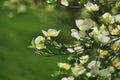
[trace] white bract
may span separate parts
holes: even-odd
[[[119,22],[120,24],[120,14],[119,14],[115,16],[115,22]]]
[[[72,65],[66,64],[68,63],[63,63],[59,62],[58,65],[58,67],[62,69],[69,70],[71,66]]]
[[[120,25],[117,25],[117,29],[120,30]]]
[[[82,65],[83,64],[87,62],[89,58],[89,56],[87,55],[83,55],[85,56],[80,57],[80,61]]]
[[[71,53],[72,53],[76,52],[71,48],[67,48],[67,51]]]
[[[119,71],[120,69],[120,62],[119,62],[115,64],[115,66]]]
[[[44,36],[49,37],[57,37],[59,35],[60,31],[59,29],[58,31],[54,29],[48,29],[48,31],[46,31],[42,30],[42,31],[44,35]]]
[[[112,75],[105,69],[99,70],[99,67],[95,66],[93,66],[91,70],[91,75],[89,76],[97,76],[106,77],[110,77]]]
[[[98,40],[102,43],[106,43],[111,39],[105,35],[101,34],[98,34]]]
[[[103,70],[100,70],[98,74],[99,76],[110,77],[112,75],[105,69],[101,69]]]
[[[43,36],[38,36],[35,40],[35,45],[37,49],[43,49],[47,47],[44,45],[45,39]]]
[[[99,10],[99,6],[96,4],[94,4],[90,2],[88,2],[88,3],[84,5],[87,10],[90,11],[98,11]]]
[[[107,36],[102,34],[98,34],[94,33],[93,36],[95,40],[100,42],[102,43],[106,43],[111,39]]]
[[[81,47],[83,46],[75,46],[74,49],[76,51],[81,50],[85,50]]]
[[[114,49],[119,49],[120,47],[120,40],[116,41],[110,46]]]
[[[106,50],[102,51],[104,50],[100,50],[100,57],[103,58],[108,54],[108,51]]]
[[[93,20],[89,19],[83,19],[85,20],[81,19],[79,19],[74,22],[76,22],[76,26],[81,30],[84,31],[88,30],[95,25],[95,22]]]
[[[60,3],[65,6],[68,6],[69,4],[67,0],[61,0]]]
[[[99,34],[98,28],[96,27],[94,27],[92,28],[94,33]]]
[[[83,66],[79,65],[75,65],[75,66],[71,68],[73,74],[76,76],[82,75],[86,70]]]
[[[103,23],[100,27],[100,31],[98,31],[104,35],[109,35],[108,31],[107,30],[105,25]]]
[[[92,73],[91,72],[87,72],[86,75],[87,77],[91,77],[92,75]]]
[[[64,77],[60,80],[74,80],[74,77],[72,76],[68,76],[70,77]]]
[[[119,35],[120,30],[116,28],[111,30],[111,34],[117,35],[118,33]]]
[[[101,63],[98,61],[95,60],[91,61],[90,64],[89,62],[87,67],[90,69],[93,69],[91,68],[95,66],[99,68]]]
[[[99,71],[99,67],[97,65],[93,65],[91,68],[91,72],[92,76],[96,76],[97,75],[98,77]]]
[[[82,36],[79,31],[78,31],[75,29],[71,29],[71,36],[77,39],[78,41]]]
[[[109,13],[107,12],[103,14],[102,17],[103,21],[107,22],[105,23],[110,23],[110,24],[114,23],[114,17]]]

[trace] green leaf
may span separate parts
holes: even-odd
[[[52,77],[56,77],[64,73],[60,71],[57,71],[52,74],[51,75]]]
[[[62,44],[66,47],[70,47],[72,45],[68,44]]]
[[[74,55],[70,55],[67,59],[70,63],[74,63],[76,60]]]
[[[70,61],[75,59],[74,55],[70,55],[67,59]]]
[[[53,41],[52,44],[57,47],[61,48],[62,46],[62,44],[58,43],[55,41]]]
[[[31,42],[31,45],[28,46],[28,48],[35,48],[35,46],[34,37]]]

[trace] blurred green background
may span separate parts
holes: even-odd
[[[50,74],[57,70],[57,62],[62,61],[64,62],[66,57],[67,56],[55,56],[47,57],[38,55],[34,53],[34,50],[30,49],[27,48],[28,44],[29,46],[33,37],[34,38],[38,36],[38,35],[42,35],[41,31],[42,29],[46,30],[49,28],[51,28],[60,29],[61,31],[59,38],[59,41],[67,43],[69,43],[70,35],[70,30],[71,28],[75,28],[74,20],[76,19],[77,14],[78,14],[76,9],[67,9],[63,7],[60,8],[60,7],[52,11],[48,11],[44,8],[40,8],[36,10],[32,11],[29,11],[28,9],[27,13],[20,15],[15,15],[17,16],[12,19],[8,19],[8,14],[10,11],[6,9],[3,9],[2,4],[4,0],[0,0],[0,80],[53,80],[55,79],[51,77]]]

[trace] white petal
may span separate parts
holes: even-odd
[[[76,26],[81,30],[84,31],[88,30],[93,26],[95,26],[95,22],[90,19],[86,19],[84,20],[80,19],[75,21],[76,22]]]
[[[103,43],[107,43],[110,39],[110,38],[102,34],[98,34],[98,40]]]
[[[98,61],[93,60],[93,62],[92,60],[89,64],[88,62],[88,68],[91,69],[92,69],[93,66],[100,67],[100,62]]]
[[[98,11],[99,10],[99,6],[96,4],[94,4],[90,2],[88,2],[88,3],[84,5],[87,10],[90,11]]]
[[[71,53],[75,52],[73,49],[69,48],[67,48],[67,52],[68,51]]]
[[[39,43],[41,44],[36,44],[36,48],[40,50],[41,49],[45,49],[47,47],[43,44],[45,43]]]
[[[83,36],[75,29],[71,29],[71,36],[77,39],[78,40]]]
[[[44,35],[44,36],[49,37],[55,37],[59,35],[60,31],[59,29],[58,31],[54,29],[48,29],[48,31],[47,32],[43,30],[42,31]]]
[[[99,75],[101,76],[110,77],[111,75],[106,69],[102,69],[101,71],[100,69]]]
[[[114,23],[114,17],[109,13],[107,12],[102,15],[103,21],[104,21],[108,23]]]
[[[44,42],[45,40],[46,39],[42,36],[38,36],[35,40],[35,44],[39,44],[40,42]]]
[[[68,1],[66,0],[62,0],[60,1],[62,5],[67,6],[69,5]]]
[[[43,30],[42,31],[43,35],[46,36],[47,36],[47,32]]]
[[[120,14],[119,14],[115,16],[115,20],[116,22],[120,22]]]
[[[70,69],[72,70],[72,71],[75,76],[78,76],[84,73],[86,70],[83,66],[76,66]]]

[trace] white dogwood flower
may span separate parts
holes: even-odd
[[[95,25],[95,22],[93,20],[89,19],[83,19],[85,20],[81,19],[79,19],[74,22],[76,22],[76,26],[81,30],[84,31],[88,30]]]
[[[92,73],[91,72],[87,72],[86,75],[87,77],[91,77],[92,75]]]
[[[119,49],[120,47],[120,40],[116,41],[111,45],[111,48],[115,49]]]
[[[103,70],[100,70],[98,74],[99,76],[110,77],[112,75],[105,69],[101,69]]]
[[[61,0],[60,3],[65,6],[68,6],[69,4],[70,3],[66,0]]]
[[[99,74],[99,66],[95,63],[96,64],[91,67],[91,72],[92,76],[95,76]]]
[[[86,70],[83,66],[79,65],[75,65],[75,66],[71,68],[73,74],[76,76],[82,75]]]
[[[103,23],[100,27],[100,31],[98,31],[104,35],[109,35],[108,31],[107,30],[105,25]]]
[[[71,53],[74,53],[76,51],[71,48],[67,48],[67,51]]]
[[[71,29],[71,36],[77,39],[78,41],[82,36],[79,31],[78,31],[75,29]]]
[[[72,76],[68,76],[70,77],[64,77],[60,80],[74,80],[74,77]]]
[[[117,25],[117,29],[120,30],[120,25]]]
[[[88,3],[84,5],[87,10],[90,11],[98,11],[99,10],[99,6],[96,4],[94,4],[90,2],[88,2]]]
[[[109,13],[107,12],[103,14],[102,17],[103,21],[107,22],[105,23],[110,23],[110,24],[114,23],[114,17]]]
[[[111,30],[111,34],[117,35],[117,33],[118,35],[120,30],[116,28]]]
[[[43,36],[50,37],[57,37],[59,35],[60,31],[59,29],[58,31],[54,29],[48,29],[48,31],[41,30],[43,31],[41,32],[45,35]]]
[[[87,67],[90,69],[92,69],[92,67],[97,66],[95,67],[100,67],[100,64],[102,64],[98,61],[95,60],[91,61],[90,64],[89,62]]]
[[[94,33],[99,34],[98,28],[96,27],[94,27],[92,28]]]
[[[70,65],[66,63],[59,62],[58,65],[58,67],[62,69],[69,70],[71,66],[72,65]]]
[[[120,62],[119,62],[115,64],[115,67],[120,70]]]
[[[119,14],[115,16],[115,22],[119,22],[120,24],[120,14]]]
[[[89,56],[87,55],[83,55],[85,56],[81,56],[80,59],[81,64],[83,64],[87,62],[89,58]]]
[[[108,54],[108,51],[106,50],[100,50],[100,57],[103,58]]]
[[[44,45],[45,39],[43,36],[38,36],[35,40],[35,45],[37,49],[43,49],[47,47]]]
[[[90,75],[88,76],[97,76],[106,77],[110,77],[112,75],[105,69],[99,70],[99,67],[97,65],[93,65],[91,69]]]
[[[102,43],[106,43],[111,39],[105,35],[101,34],[98,34],[97,36],[99,41]]]
[[[105,43],[106,43],[111,39],[107,36],[102,34],[98,34],[94,33],[93,36],[95,40],[100,42],[104,44]]]

